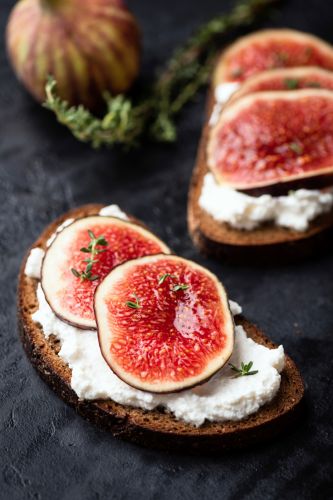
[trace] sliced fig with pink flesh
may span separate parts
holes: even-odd
[[[229,104],[246,95],[253,93],[265,91],[277,91],[284,90],[286,91],[313,88],[321,88],[333,91],[333,71],[330,71],[315,67],[299,67],[293,68],[275,69],[266,71],[256,74],[245,81],[236,92],[234,92],[228,102]]]
[[[297,31],[285,29],[273,29],[260,31],[241,38],[227,49],[222,55],[217,65],[214,78],[214,85],[231,81],[237,81],[242,82],[251,76],[259,72],[275,68],[306,66],[316,66],[330,70],[333,70],[333,48],[329,44],[318,38],[312,35]]]
[[[226,293],[222,285],[214,275],[204,268],[193,262],[176,256],[166,255],[155,255],[129,261],[112,270],[96,290],[94,303],[101,351],[107,363],[117,376],[133,387],[149,392],[160,393],[176,392],[202,383],[223,367],[232,353],[234,340],[234,325]]]
[[[77,220],[62,230],[57,236],[47,251],[42,266],[42,274],[41,283],[46,299],[56,315],[66,322],[83,329],[96,329],[93,305],[93,296],[98,283],[115,267],[127,260],[147,255],[161,253],[170,253],[169,248],[160,240],[147,230],[136,224],[113,217],[101,216],[90,216]],[[91,269],[87,269],[88,259],[92,259],[92,254],[88,252],[93,236],[96,240],[94,260]]]
[[[210,132],[207,149],[209,167],[220,184],[240,190],[249,190],[272,186],[281,183],[290,187],[295,184],[303,186],[327,185],[332,182],[333,168],[333,92],[319,89],[267,92],[260,92],[243,97],[228,106],[221,115],[218,123]]]

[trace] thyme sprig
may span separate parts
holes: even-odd
[[[164,283],[164,282],[167,278],[171,278],[172,279],[176,278],[175,276],[170,274],[171,273],[166,273],[161,276],[160,277],[158,281],[158,284],[159,286]]]
[[[221,38],[234,29],[251,24],[262,10],[278,0],[240,0],[229,13],[214,18],[202,27],[185,43],[183,47],[175,52],[149,92],[146,97],[136,102],[132,99],[123,95],[114,97],[106,92],[104,96],[107,108],[105,115],[100,119],[83,106],[71,106],[57,95],[56,88],[56,81],[51,76],[46,85],[46,99],[44,106],[54,112],[59,122],[68,127],[74,136],[81,141],[90,143],[93,147],[110,146],[121,144],[127,148],[139,145],[144,137],[161,142],[171,142],[176,140],[177,135],[175,118],[182,109],[197,93],[200,88],[207,83],[215,57],[221,48]]]
[[[242,367],[238,368],[234,365],[230,363],[229,362],[229,366],[231,366],[231,370],[232,370],[238,374],[234,377],[237,378],[243,376],[247,376],[254,375],[258,373],[258,370],[254,370],[250,371],[253,365],[253,361],[251,361],[247,364],[246,364],[243,362],[241,362],[241,366]]]
[[[92,231],[88,230],[88,234],[90,238],[89,246],[80,248],[81,252],[90,254],[90,256],[82,261],[86,263],[86,267],[84,271],[80,272],[74,268],[70,269],[74,276],[83,280],[96,281],[100,276],[92,273],[93,265],[98,262],[98,259],[94,259],[97,255],[106,251],[106,249],[100,249],[96,247],[101,246],[106,246],[109,244],[103,236],[96,237]]]
[[[134,299],[135,297],[135,301],[126,301],[125,304],[126,305],[131,308],[134,309],[139,309],[141,307],[140,302],[140,300],[134,292],[133,294]]]
[[[159,286],[164,283],[164,281],[168,278],[170,278],[172,280],[177,279],[177,276],[173,275],[169,274],[171,273],[166,273],[161,276],[160,277],[158,281],[158,286]],[[173,285],[171,290],[174,292],[176,292],[180,290],[187,290],[189,287],[189,285],[181,283],[180,283]]]
[[[285,86],[288,90],[294,90],[298,88],[299,86],[299,80],[295,78],[286,78],[284,82]]]
[[[188,289],[189,287],[189,285],[185,284],[176,284],[172,289],[172,291],[176,292],[181,290],[185,290],[184,291]]]
[[[302,155],[303,151],[303,147],[301,143],[294,141],[296,142],[291,142],[289,145],[290,150],[294,152],[297,156]]]

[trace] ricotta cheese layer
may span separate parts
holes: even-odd
[[[209,124],[210,126],[214,126],[218,121],[220,115],[224,105],[229,99],[234,92],[237,91],[240,86],[240,82],[228,82],[221,84],[216,87],[214,92],[215,102],[212,113],[210,117]]]
[[[228,420],[241,420],[255,412],[263,405],[272,400],[279,388],[281,378],[280,374],[284,366],[284,351],[282,345],[275,349],[269,349],[256,343],[248,338],[242,326],[236,326],[234,350],[229,362],[238,367],[243,363],[253,362],[252,370],[258,370],[258,374],[235,378],[235,373],[228,364],[209,381],[200,386],[173,394],[159,395],[138,390],[126,384],[115,375],[104,360],[100,350],[96,331],[83,330],[72,326],[59,319],[53,312],[46,300],[40,284],[37,286],[38,309],[32,316],[33,321],[41,325],[46,338],[53,335],[60,340],[61,348],[58,355],[72,370],[71,386],[80,399],[92,400],[99,399],[111,399],[121,404],[149,410],[159,407],[163,407],[177,418],[193,425],[200,426],[206,421],[222,422]],[[36,248],[32,250],[26,266],[26,275],[39,279],[43,249],[36,253]],[[241,313],[241,308],[236,302],[230,301],[230,308],[234,315]]]
[[[333,206],[333,192],[316,190],[299,189],[284,196],[273,196],[266,194],[256,197],[248,195],[228,187],[222,186],[217,183],[212,173],[207,173],[204,178],[199,201],[199,206],[219,222],[225,222],[237,229],[252,230],[266,222],[270,222],[276,225],[298,231],[303,231],[307,230],[311,221],[320,215],[329,212]]]

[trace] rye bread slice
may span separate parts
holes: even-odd
[[[59,342],[53,337],[46,339],[40,325],[32,321],[32,315],[38,307],[36,292],[38,281],[26,276],[24,272],[28,252],[22,263],[18,285],[18,316],[21,339],[28,357],[41,376],[64,401],[75,408],[77,412],[88,420],[110,431],[114,435],[139,444],[160,449],[211,453],[233,448],[240,448],[269,439],[281,432],[294,421],[300,409],[304,390],[301,376],[294,362],[287,355],[285,367],[282,373],[280,388],[275,398],[256,413],[240,422],[207,423],[198,428],[177,420],[170,414],[160,409],[147,411],[122,405],[111,401],[80,401],[70,386],[71,370],[57,354],[60,348]],[[88,205],[67,213],[48,226],[31,248],[38,246],[45,249],[47,239],[64,220],[71,217],[77,218],[98,213],[102,205]],[[236,317],[236,323],[244,326],[249,337],[257,342],[270,348],[276,347],[257,327],[242,317]]]
[[[320,244],[325,240],[328,232],[333,228],[333,210],[325,214],[319,216],[310,223],[309,228],[305,231],[297,231],[290,229],[276,226],[272,223],[266,223],[250,231],[241,230],[233,228],[227,223],[217,221],[199,206],[199,200],[205,175],[210,171],[207,160],[207,146],[210,130],[209,119],[216,101],[214,97],[214,87],[212,87],[208,96],[206,118],[199,145],[196,162],[190,184],[188,200],[188,228],[193,241],[198,248],[204,253],[219,256],[227,255],[233,258],[242,258],[246,254],[249,258],[269,260],[276,256],[280,259],[297,257],[309,255],[320,248]]]

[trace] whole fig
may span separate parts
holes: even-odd
[[[45,85],[48,75],[53,75],[57,82],[57,94],[71,104],[82,104],[93,109],[101,103],[103,91],[108,91],[113,94],[123,93],[129,89],[138,73],[140,56],[140,35],[137,23],[133,15],[127,9],[122,0],[20,0],[11,12],[7,27],[6,38],[8,54],[17,77],[21,80],[30,93],[39,101],[43,101],[45,97]]]

